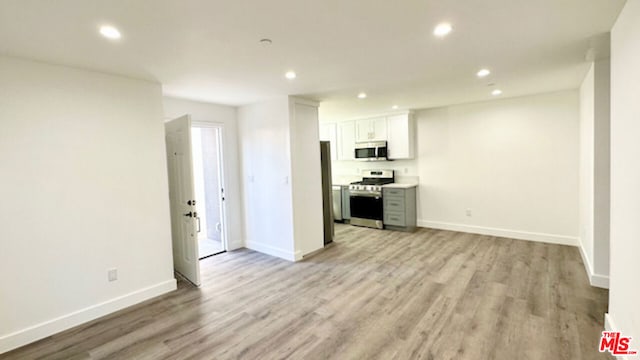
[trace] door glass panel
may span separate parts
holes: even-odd
[[[200,258],[207,257],[224,251],[222,236],[221,194],[219,140],[219,129],[207,127],[192,127],[192,136],[193,168],[195,189],[196,209],[199,223],[198,242],[200,253]]]

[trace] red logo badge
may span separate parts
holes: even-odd
[[[614,332],[604,331],[600,341],[599,352],[605,352],[607,351],[614,355],[635,355],[638,351],[629,349],[630,343],[632,338],[628,337],[622,336],[620,332]]]

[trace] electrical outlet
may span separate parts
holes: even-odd
[[[116,281],[118,278],[118,272],[117,268],[107,269],[108,275],[108,281],[111,282]]]
[[[404,173],[407,174],[408,172],[408,168],[404,168]]]
[[[466,216],[471,217],[472,215],[472,209],[468,208],[466,210]]]

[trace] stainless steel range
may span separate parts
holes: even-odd
[[[351,183],[349,187],[350,197],[351,225],[371,227],[381,229],[383,228],[383,214],[382,185],[394,182],[394,174],[393,170],[364,170],[362,174],[364,180],[357,182]]]

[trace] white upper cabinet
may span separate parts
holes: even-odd
[[[415,121],[411,113],[407,113],[364,119],[346,121],[335,123],[320,123],[320,140],[331,141],[332,160],[355,160],[354,151],[356,142],[387,141],[388,158],[392,160],[401,159],[413,159],[415,155]]]
[[[380,117],[376,118],[356,120],[356,142],[379,141],[383,141],[387,139],[387,121],[385,117]]]
[[[386,117],[387,125],[387,134],[388,158],[391,159],[413,159],[415,155],[415,123],[411,113],[395,115]]]
[[[386,119],[387,118],[382,117],[380,118],[371,119],[373,131],[373,139],[371,140],[378,141],[382,141],[387,140],[388,129],[388,125]]]
[[[362,120],[358,120],[355,122],[356,130],[356,141],[358,142],[362,142],[371,141],[372,132],[371,129],[371,125],[370,120],[366,119]]]
[[[331,160],[336,160],[338,157],[337,143],[338,145],[337,136],[337,123],[319,123],[319,140],[324,141],[330,141],[330,146]]]
[[[337,160],[355,160],[355,154],[356,130],[356,126],[354,121],[347,121],[338,123],[337,130]]]

